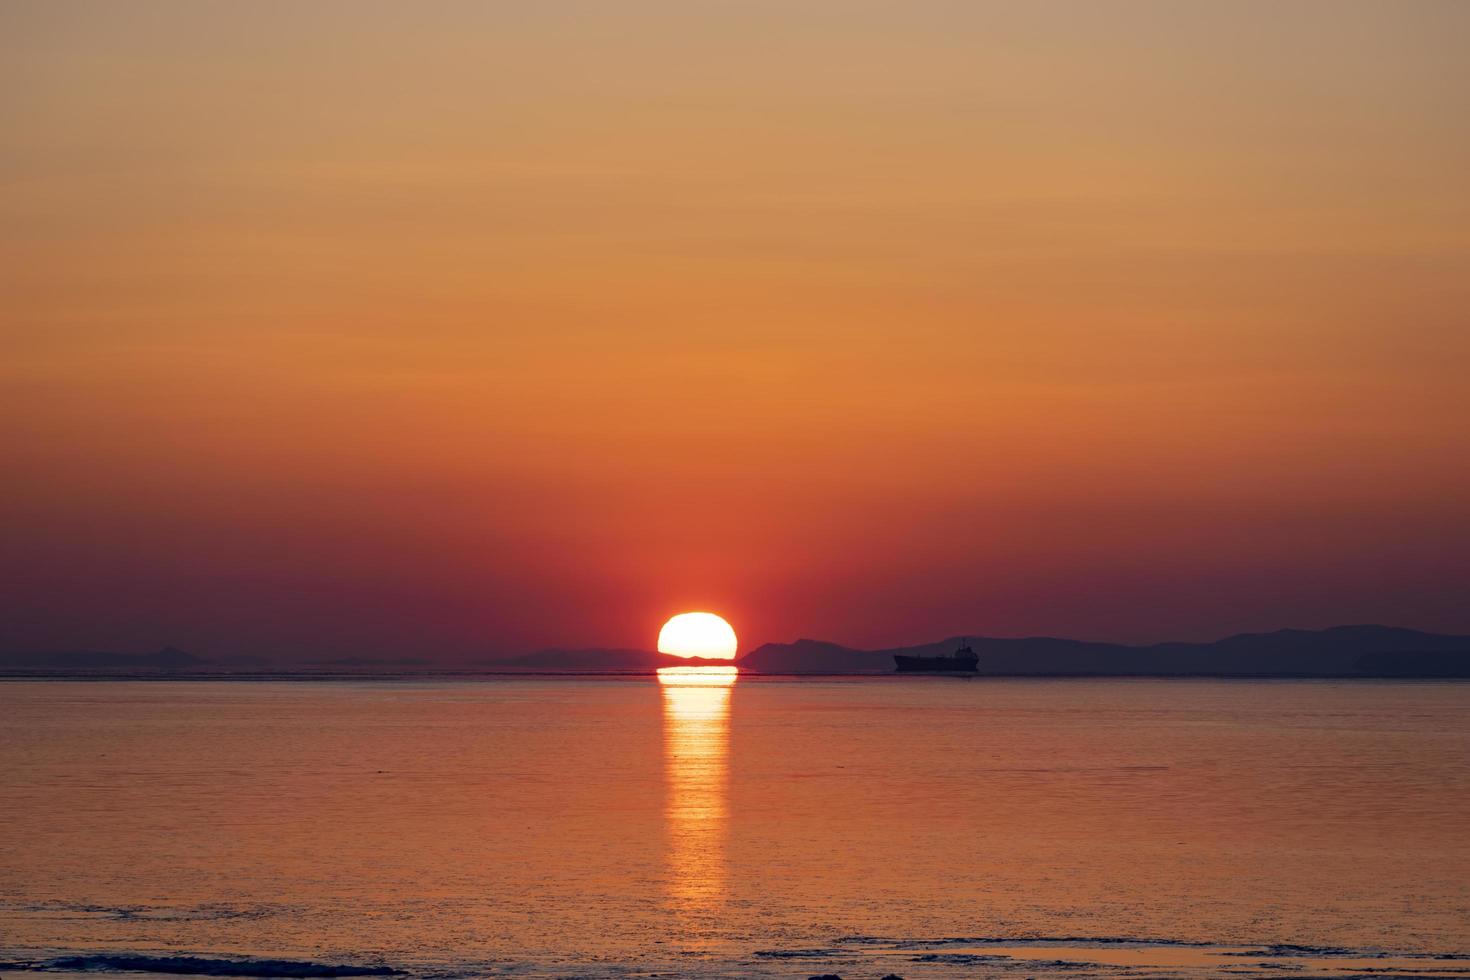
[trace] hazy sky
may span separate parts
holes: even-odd
[[[733,620],[743,646],[806,635],[873,646],[966,632],[1144,640],[1371,621],[1470,633],[1470,2],[697,2],[0,2],[0,648],[145,650],[170,642],[204,654],[476,656],[550,645],[651,645],[664,617],[707,607]]]

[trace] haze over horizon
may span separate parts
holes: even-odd
[[[873,649],[966,633],[1146,642],[1367,622],[1470,635],[1470,124],[1470,5],[1457,3],[846,3],[224,4],[11,0],[0,6],[0,397],[1,650],[152,650],[164,644],[215,654],[468,658],[550,647],[647,647],[673,612],[716,609],[751,643],[808,636]]]

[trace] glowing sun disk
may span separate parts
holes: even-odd
[[[728,622],[719,616],[709,612],[689,612],[674,616],[665,623],[659,634],[657,648],[658,652],[686,658],[733,660],[738,646],[736,634]]]

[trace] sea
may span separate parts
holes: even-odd
[[[260,976],[567,977],[853,978],[1470,977],[1470,682],[1000,679],[927,676],[812,678],[674,676],[389,678],[300,681],[11,681],[0,683],[0,972],[7,977],[117,970],[139,977],[184,973]]]

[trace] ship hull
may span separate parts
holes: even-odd
[[[914,672],[973,673],[977,671],[978,657],[921,657],[894,655],[896,672]]]

